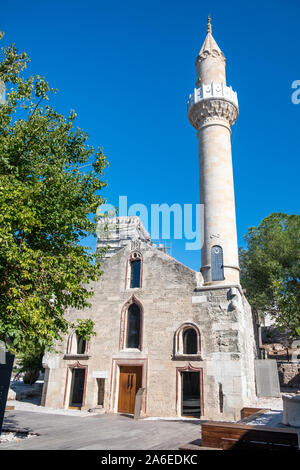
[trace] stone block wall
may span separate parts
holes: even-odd
[[[50,360],[46,395],[44,399],[45,406],[67,408],[70,383],[70,368],[77,364],[86,368],[87,374],[84,408],[97,407],[97,382],[94,371],[101,371],[106,374],[104,394],[104,407],[107,412],[118,412],[118,386],[120,367],[124,365],[140,365],[143,369],[143,386],[145,390],[142,407],[142,415],[172,417],[181,416],[181,371],[186,370],[198,371],[202,378],[203,419],[238,420],[240,411],[255,395],[254,372],[254,358],[255,352],[251,310],[239,287],[225,286],[204,287],[199,284],[199,274],[183,265],[162,251],[143,242],[133,246],[141,252],[143,259],[143,287],[131,289],[126,286],[126,264],[132,248],[129,244],[103,263],[104,275],[93,286],[95,296],[91,299],[92,307],[80,312],[75,310],[69,312],[70,319],[91,318],[95,321],[97,336],[93,337],[89,345],[88,357],[67,356],[68,337],[59,346],[61,354]],[[143,307],[142,350],[132,350],[120,347],[120,333],[124,308],[133,295]],[[199,330],[201,344],[200,355],[184,356],[176,355],[175,333],[185,324],[192,324]]]
[[[278,369],[280,385],[285,386],[294,387],[300,390],[300,362],[298,363],[280,362],[282,363],[278,363]]]

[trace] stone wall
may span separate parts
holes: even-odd
[[[97,388],[96,371],[106,374],[104,398],[104,407],[107,412],[118,412],[118,391],[119,369],[122,364],[143,366],[143,385],[146,389],[142,406],[142,416],[181,416],[181,369],[202,372],[203,419],[235,420],[239,418],[240,409],[254,397],[255,392],[253,359],[255,354],[251,310],[239,287],[224,286],[204,287],[199,284],[199,274],[183,265],[162,251],[144,242],[135,242],[134,247],[141,252],[143,259],[143,279],[142,288],[126,288],[126,267],[131,248],[129,244],[103,263],[104,275],[93,286],[95,294],[91,301],[92,307],[82,312],[69,311],[70,318],[92,318],[96,325],[97,336],[92,338],[86,356],[66,355],[68,340],[67,336],[58,347],[61,353],[50,360],[46,395],[44,400],[45,406],[67,408],[70,385],[70,366],[86,367],[87,376],[85,400],[85,408],[97,407]],[[126,306],[133,295],[143,308],[143,334],[141,350],[131,350],[120,347],[120,327]],[[183,324],[194,324],[200,333],[201,350],[199,355],[186,356],[174,355],[175,335]]]
[[[298,363],[282,362],[278,364],[278,369],[280,385],[283,386],[296,387],[294,388],[300,389],[300,362]]]

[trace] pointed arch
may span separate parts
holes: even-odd
[[[143,331],[144,315],[144,311],[143,306],[140,300],[133,294],[128,301],[123,305],[121,312],[120,326],[119,349],[122,350],[127,348],[128,326],[128,314],[129,310],[133,310],[132,306],[136,306],[135,314],[136,316],[139,309],[139,347],[134,349],[138,349],[142,351],[143,343]]]

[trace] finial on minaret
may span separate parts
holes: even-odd
[[[209,14],[208,18],[207,29],[207,34],[210,33],[212,33],[211,16]]]

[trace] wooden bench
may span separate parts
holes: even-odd
[[[298,434],[296,429],[292,428],[269,427],[263,426],[255,426],[247,424],[241,424],[218,422],[208,422],[202,424],[202,436],[201,445],[205,447],[219,448],[224,450],[244,449],[253,449],[288,450],[298,450]]]

